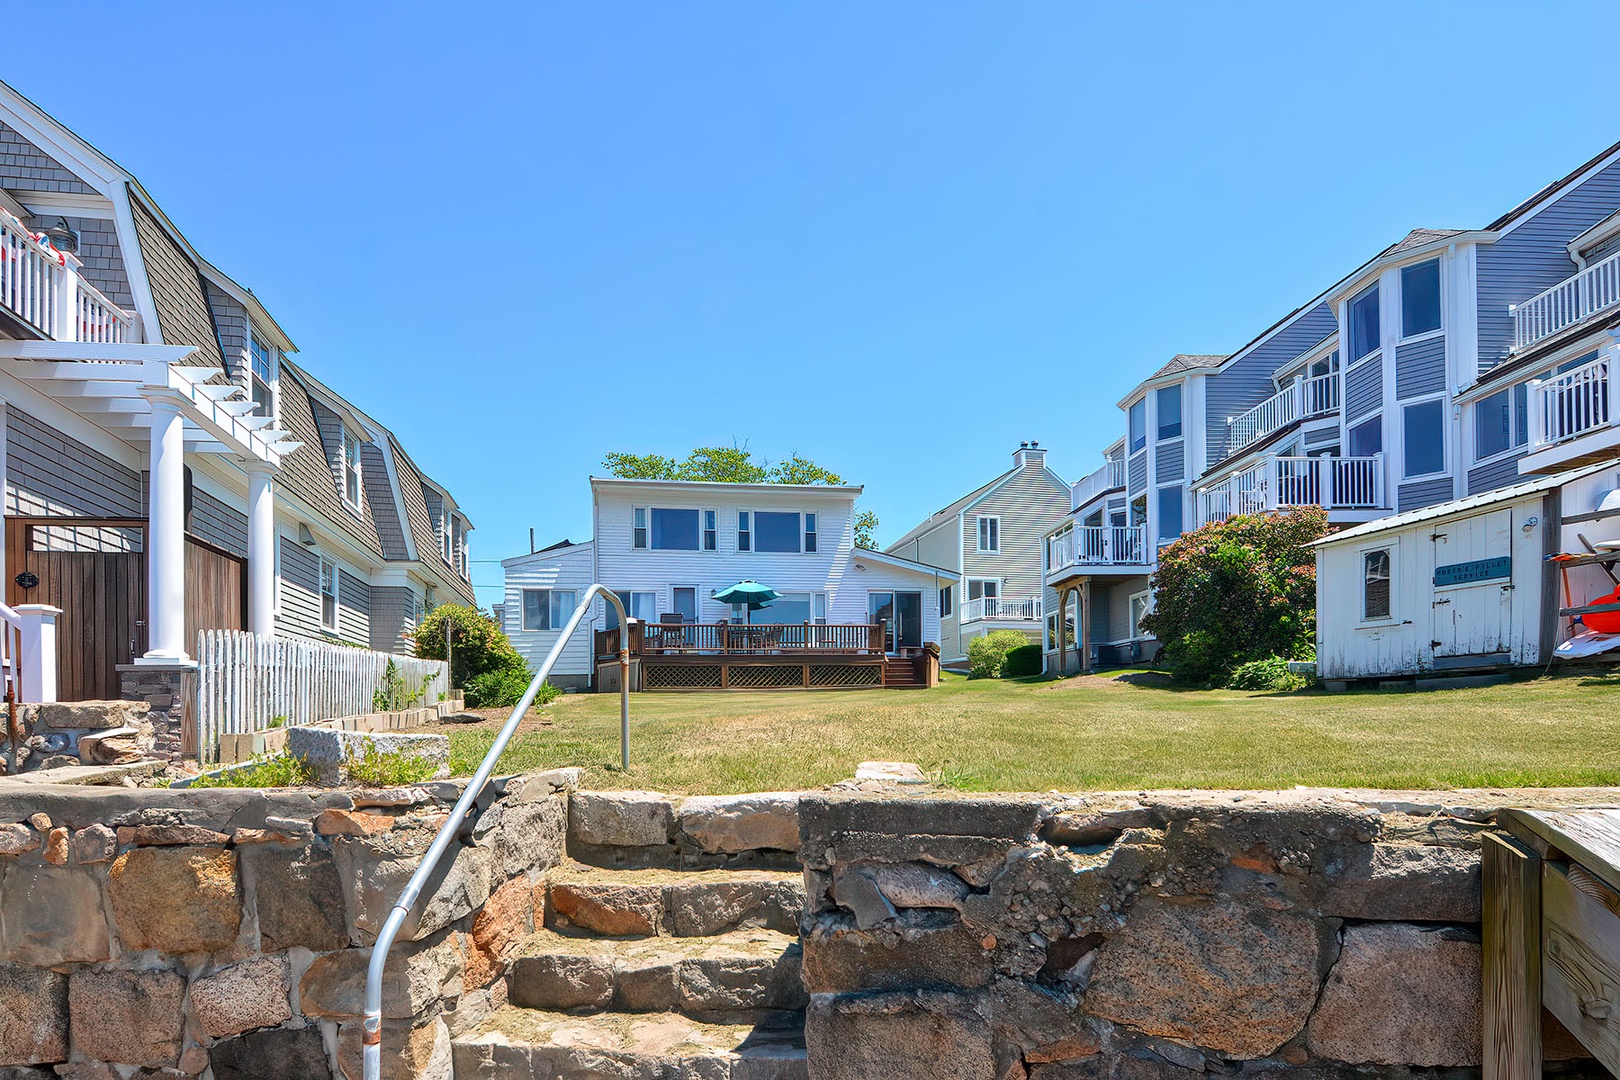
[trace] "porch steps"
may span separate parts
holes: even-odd
[[[915,662],[910,657],[890,657],[885,660],[883,678],[883,687],[891,689],[925,689],[925,681],[918,677]]]
[[[510,1077],[520,1080],[582,1080],[600,1077],[656,1080],[808,1080],[802,1027],[807,999],[800,977],[799,915],[803,907],[803,884],[799,874],[754,870],[621,869],[569,863],[547,874],[544,926],[513,948],[505,979],[508,1003],[452,1044],[456,1080]]]

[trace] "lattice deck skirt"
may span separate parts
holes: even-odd
[[[669,664],[643,660],[642,685],[645,690],[710,690],[726,688],[740,690],[799,689],[806,687],[805,665],[801,663],[695,664]],[[882,686],[883,668],[876,664],[810,664],[808,672],[808,687],[813,688],[878,688]]]

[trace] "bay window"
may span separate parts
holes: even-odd
[[[1182,386],[1164,387],[1157,391],[1157,430],[1159,441],[1180,437],[1183,433],[1182,418]]]
[[[1435,399],[1406,405],[1403,409],[1404,460],[1403,475],[1408,479],[1442,472],[1445,468],[1444,425],[1444,400]]]
[[[1144,448],[1146,444],[1146,398],[1132,404],[1128,411],[1129,443],[1129,453],[1134,453]]]
[[[1381,326],[1378,284],[1373,284],[1350,301],[1348,307],[1348,333],[1351,364],[1379,349],[1381,345]]]
[[[1410,337],[1441,328],[1440,265],[1437,259],[1402,268],[1401,276],[1402,337]]]

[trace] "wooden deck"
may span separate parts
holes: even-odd
[[[907,649],[899,656],[885,652],[886,628],[885,624],[728,624],[659,624],[631,622],[625,637],[619,628],[595,633],[595,650],[599,674],[615,671],[622,640],[632,663],[632,689],[653,691],[772,690],[924,688],[938,684],[938,648]]]

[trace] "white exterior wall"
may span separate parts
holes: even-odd
[[[557,589],[574,590],[581,594],[593,583],[593,550],[590,542],[559,550],[521,556],[503,561],[505,580],[502,617],[503,629],[532,672],[537,671],[560,635],[560,630],[523,630],[523,589]],[[581,685],[592,676],[593,620],[589,620],[570,639],[553,670],[553,675],[564,677],[558,684],[571,683]]]
[[[594,520],[597,580],[612,590],[656,592],[658,613],[673,611],[673,586],[697,586],[701,621],[712,622],[730,617],[731,607],[708,599],[712,593],[748,578],[781,592],[826,592],[829,623],[859,624],[869,621],[868,593],[898,588],[922,593],[924,642],[940,641],[938,588],[953,582],[955,575],[924,573],[887,565],[854,547],[854,497],[837,489],[789,488],[767,491],[755,486],[695,485],[685,491],[660,484],[612,484],[595,488]],[[636,550],[632,548],[632,511],[635,506],[710,509],[718,511],[717,551],[709,552]],[[817,514],[818,551],[814,553],[762,553],[737,551],[737,511],[808,511]],[[603,605],[598,603],[594,623],[605,626]],[[769,621],[769,608],[755,615],[756,621]]]
[[[1463,670],[1468,665],[1437,654],[1433,642],[1448,638],[1448,625],[1456,635],[1472,635],[1480,656],[1498,656],[1500,664],[1533,665],[1541,662],[1543,558],[1547,543],[1548,513],[1541,492],[1317,548],[1317,674],[1326,680],[1406,675],[1437,670]],[[1362,565],[1364,553],[1385,547],[1391,551],[1390,617],[1371,621],[1363,619]],[[1434,584],[1435,567],[1505,554],[1512,556],[1511,578],[1439,589]]]

